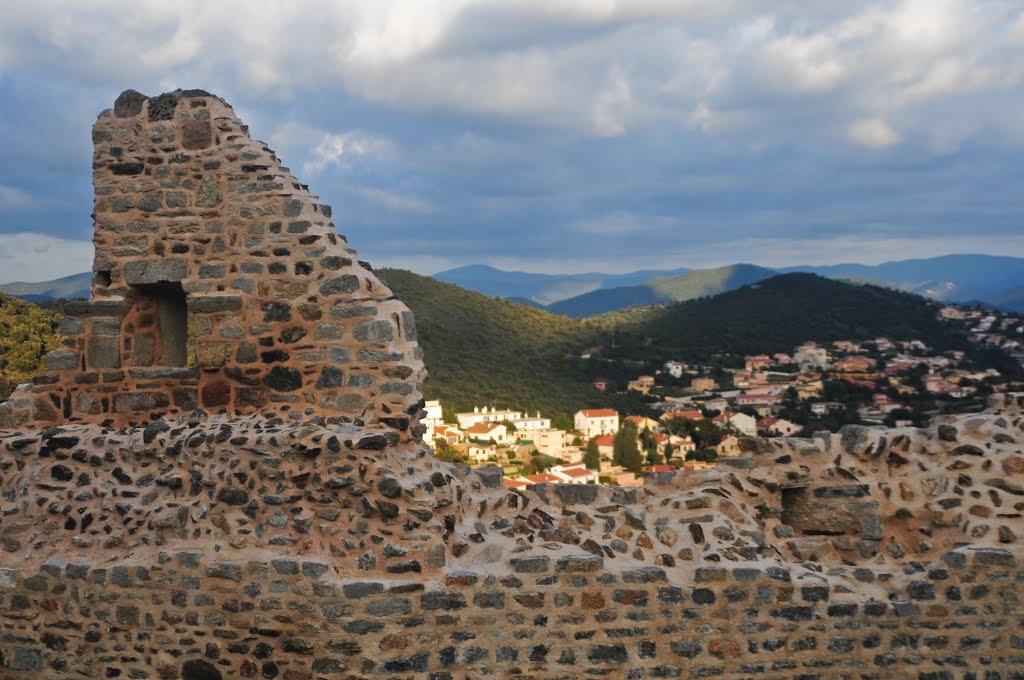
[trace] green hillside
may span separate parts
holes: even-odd
[[[531,307],[470,291],[404,270],[382,269],[376,273],[415,314],[419,343],[423,348],[429,376],[425,389],[427,398],[439,398],[448,406],[460,410],[484,404],[541,411],[546,414],[571,413],[580,408],[608,405],[643,409],[639,402],[597,391],[577,369],[569,355],[579,352],[594,334],[591,329],[578,322]]]
[[[675,276],[653,278],[648,284],[658,295],[673,301],[685,301],[718,294],[773,277],[777,274],[772,270],[750,264],[737,264],[728,266],[698,270]]]
[[[58,335],[59,315],[36,306],[0,293],[0,400],[6,399],[13,388],[43,370],[42,360],[47,352],[57,347],[59,340]]]
[[[824,343],[842,339],[864,340],[882,336],[892,339],[919,339],[937,349],[963,346],[963,340],[936,318],[938,304],[918,296],[872,285],[853,285],[809,274],[786,274],[715,296],[652,309],[625,311],[605,316],[604,325],[616,328],[616,355],[627,356],[642,352],[653,358],[683,357],[689,360],[705,360],[716,354],[727,353],[739,355],[767,352],[791,351],[794,346],[808,340]],[[605,330],[605,337],[610,339],[610,330]]]

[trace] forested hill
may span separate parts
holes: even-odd
[[[59,323],[59,315],[12,297],[0,293],[0,400],[6,399],[13,388],[43,370],[42,360],[47,352],[57,347],[59,341],[57,331]]]
[[[613,328],[615,332],[616,355],[625,356],[644,351],[653,358],[683,357],[688,360],[704,360],[715,354],[728,353],[739,355],[792,350],[794,346],[808,340],[825,343],[843,339],[861,340],[882,337],[898,340],[918,339],[939,350],[963,346],[962,338],[937,319],[938,304],[916,295],[871,285],[853,285],[809,274],[796,273],[782,275],[715,296],[660,307],[611,313],[593,320],[604,326],[603,344],[610,347]]]
[[[375,272],[415,314],[419,342],[423,349],[429,376],[425,389],[427,398],[439,398],[448,406],[460,410],[483,404],[545,412],[549,416],[601,405],[640,408],[635,396],[623,397],[602,394],[591,385],[568,357],[579,352],[593,332],[579,322],[525,305],[491,297],[403,270],[382,269]]]

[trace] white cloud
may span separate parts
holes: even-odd
[[[885,121],[879,118],[865,118],[857,121],[850,125],[847,131],[847,137],[850,142],[856,145],[878,150],[887,148],[900,142],[902,138],[899,133],[895,130]]]
[[[620,136],[626,132],[626,127],[623,120],[625,110],[631,102],[631,90],[629,82],[620,68],[615,67],[610,75],[608,86],[600,93],[594,106],[593,115],[594,130],[599,136],[608,137]]]
[[[88,241],[62,239],[41,234],[24,232],[12,234],[0,234],[0,283],[19,281],[32,282],[45,281],[91,270],[93,255],[93,244]]]
[[[22,210],[31,206],[33,202],[31,195],[25,191],[16,187],[0,185],[0,209],[5,210]]]
[[[348,162],[351,157],[360,157],[383,152],[389,147],[389,143],[384,139],[356,131],[335,133],[324,133],[319,141],[311,150],[312,159],[303,164],[303,173],[310,175],[317,175],[330,165],[341,165]]]

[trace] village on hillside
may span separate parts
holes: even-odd
[[[895,341],[882,337],[867,341],[840,340],[825,346],[808,341],[790,352],[745,356],[741,367],[697,365],[675,360],[666,362],[657,371],[630,379],[624,389],[642,394],[656,418],[641,414],[622,414],[611,408],[589,408],[555,418],[485,405],[446,417],[440,401],[427,401],[424,439],[439,457],[476,466],[501,466],[506,486],[516,488],[542,483],[640,485],[647,474],[694,471],[714,467],[719,458],[739,456],[741,437],[811,436],[816,430],[836,430],[847,424],[922,426],[936,413],[969,411],[981,405],[990,394],[1013,388],[1016,384],[994,368],[977,369],[962,350],[935,351],[920,340]],[[1014,361],[1024,365],[1024,321],[1019,316],[948,306],[939,310],[939,319],[958,326],[977,348],[997,348]],[[611,389],[610,381],[596,380],[593,386],[602,393]]]

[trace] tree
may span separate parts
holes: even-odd
[[[613,450],[613,462],[634,473],[639,473],[643,466],[643,456],[639,448],[637,439],[638,435],[636,425],[630,422],[626,422],[616,435]]]
[[[592,438],[588,443],[583,460],[586,468],[596,470],[600,469],[600,453],[598,444],[595,438]]]
[[[544,472],[555,465],[549,460],[535,451],[531,453],[531,458],[527,461],[526,466],[533,474],[538,474]]]
[[[666,442],[664,450],[664,455],[666,462],[670,460],[674,452],[674,448],[670,442]]]
[[[572,419],[567,414],[561,413],[554,418],[553,425],[554,429],[557,429],[565,431],[570,431],[574,429],[574,425]]]

